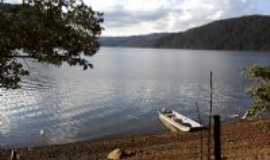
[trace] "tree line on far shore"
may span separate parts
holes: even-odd
[[[100,40],[102,46],[115,46],[136,47],[159,48],[169,48],[192,49],[199,49],[222,50],[243,50],[266,51],[270,51],[270,16],[254,15],[240,17],[222,20],[215,21],[206,25],[195,28],[190,29],[184,32],[172,33],[159,33],[139,36],[117,37],[102,37]]]

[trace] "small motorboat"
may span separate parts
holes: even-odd
[[[195,130],[202,129],[203,127],[202,125],[195,121],[183,115],[176,112],[176,111],[165,109],[163,109],[157,113],[159,113],[159,118],[162,123],[168,128],[172,131],[175,132],[181,131],[185,132],[189,132],[193,130]]]

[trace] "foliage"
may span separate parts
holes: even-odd
[[[251,88],[249,89],[249,93],[254,99],[254,101],[250,110],[249,111],[249,115],[255,116],[261,113],[270,109],[270,66],[266,67],[264,67],[256,65],[251,65],[246,71],[247,75],[251,78],[256,80],[257,82],[257,84]]]
[[[64,62],[66,62],[70,65],[78,65],[82,66],[84,70],[94,66],[90,63],[89,63],[85,57],[94,55],[97,51],[99,47],[98,39],[103,29],[101,25],[103,21],[102,14],[94,11],[80,0],[25,0],[24,4],[16,5],[2,4],[0,8],[0,18],[1,16],[0,26],[0,87],[10,88],[14,89],[20,87],[21,77],[30,74],[18,59],[21,58],[32,58],[36,59],[40,62],[48,63],[56,65],[60,65]]]
[[[255,123],[256,128],[261,131],[261,132],[266,133],[270,131],[270,124],[260,119]]]

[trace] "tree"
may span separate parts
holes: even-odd
[[[270,110],[270,66],[262,67],[263,66],[253,65],[246,70],[247,75],[251,78],[256,80],[258,82],[253,87],[249,89],[249,93],[254,99],[254,101],[250,110],[249,111],[249,115],[254,116],[259,115],[259,114]]]
[[[24,3],[20,5],[14,5],[2,4],[0,11],[0,18],[1,16],[0,26],[0,87],[10,88],[14,89],[20,87],[21,77],[29,75],[29,71],[22,65],[19,59],[32,58],[44,63],[48,63],[56,65],[60,65],[65,62],[72,66],[79,65],[85,70],[94,66],[85,58],[95,54],[99,48],[98,39],[103,29],[101,25],[103,21],[103,17],[102,13],[96,12],[90,7],[86,5],[83,1],[79,0],[24,0]]]

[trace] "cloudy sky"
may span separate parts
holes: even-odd
[[[86,3],[90,5],[96,10],[104,12],[105,21],[104,25],[106,29],[103,34],[107,36],[135,35],[140,34],[144,34],[156,32],[170,32],[183,31],[192,27],[204,24],[214,20],[231,17],[253,14],[270,14],[270,0],[85,0]]]
[[[92,9],[104,12],[105,21],[104,26],[106,29],[103,33],[104,36],[117,36],[134,35],[161,32],[172,32],[183,31],[195,26],[198,26],[210,22],[214,20],[245,15],[256,14],[265,14],[270,15],[270,0],[84,0],[84,2],[92,6]],[[5,0],[8,1],[22,1],[20,0]]]

